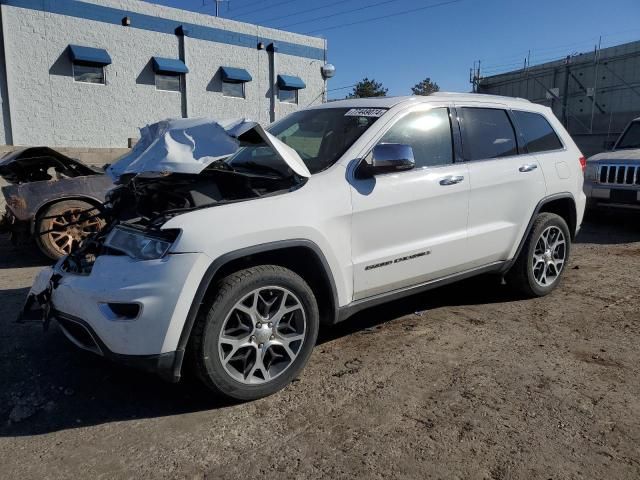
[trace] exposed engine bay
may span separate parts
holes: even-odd
[[[128,159],[112,167],[119,175],[113,175],[117,186],[108,192],[101,213],[107,224],[101,231],[88,238],[63,261],[62,270],[88,275],[96,258],[101,255],[134,255],[126,242],[141,238],[150,239],[154,247],[168,245],[176,239],[177,232],[165,230],[161,228],[170,218],[195,210],[282,194],[295,190],[305,184],[308,172],[302,171],[305,175],[298,174],[299,166],[290,150],[256,124],[247,122],[232,125],[236,131],[240,128],[241,134],[235,137],[215,124],[215,129],[202,130],[210,125],[204,121],[183,121],[179,120],[147,130],[149,136],[143,139],[143,146]],[[220,156],[219,152],[230,151],[247,156],[247,150],[240,147],[249,147],[271,161],[258,163],[249,160],[236,167],[225,161],[233,155]],[[195,144],[194,126],[212,146],[201,151],[200,158],[194,155],[198,150],[194,144],[188,149],[175,147],[176,140]],[[114,240],[114,228],[119,232],[126,231],[130,238],[123,234]],[[220,142],[211,142],[211,136],[220,135]],[[232,149],[229,145],[229,137],[235,142]],[[163,171],[159,171],[154,165],[162,165]],[[152,258],[145,256],[133,257],[141,259]],[[144,162],[144,167],[135,168]]]

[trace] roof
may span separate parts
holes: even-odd
[[[311,108],[390,108],[405,102],[428,103],[433,100],[446,100],[454,102],[459,101],[468,101],[472,100],[489,102],[493,101],[506,102],[520,102],[530,104],[532,103],[528,100],[517,97],[509,97],[493,95],[472,93],[437,92],[427,96],[412,96],[380,97],[358,98],[333,101]]]

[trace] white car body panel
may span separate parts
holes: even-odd
[[[134,260],[126,256],[100,255],[89,276],[63,274],[59,286],[52,292],[55,308],[86,321],[115,354],[148,355],[175,351],[204,273],[219,258],[246,248],[290,240],[302,240],[315,243],[327,263],[337,296],[338,308],[380,295],[514,258],[538,203],[551,194],[569,194],[575,201],[579,227],[585,204],[578,150],[548,108],[517,99],[488,99],[484,96],[442,94],[418,98],[359,99],[330,103],[311,108],[389,108],[329,169],[312,176],[296,152],[268,133],[264,136],[296,174],[307,178],[305,184],[287,193],[199,209],[172,217],[161,228],[182,230],[167,256],[159,260]],[[562,151],[448,165],[381,175],[365,180],[354,179],[354,167],[369,153],[385,132],[399,117],[412,110],[455,105],[494,106],[542,113],[554,127],[566,147]],[[144,306],[137,320],[111,321],[100,312],[100,302],[138,302]],[[451,175],[462,175],[465,180],[456,185],[440,186],[440,178]],[[520,165],[534,162],[539,168],[527,173],[518,172]],[[366,268],[389,262],[382,268]],[[147,170],[147,166],[131,172]]]

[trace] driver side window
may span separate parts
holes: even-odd
[[[382,138],[380,143],[396,143],[410,145],[413,150],[416,168],[421,168],[453,164],[453,142],[448,108],[435,108],[427,111],[411,113],[398,120]]]

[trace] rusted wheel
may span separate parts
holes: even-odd
[[[86,212],[94,206],[84,201],[74,200],[66,200],[54,204],[47,208],[40,216],[36,226],[37,242],[42,252],[50,258],[56,260],[63,256],[68,254],[79,245],[81,241],[91,234],[97,232],[104,227],[105,223],[103,219],[95,216],[99,212],[95,210]]]

